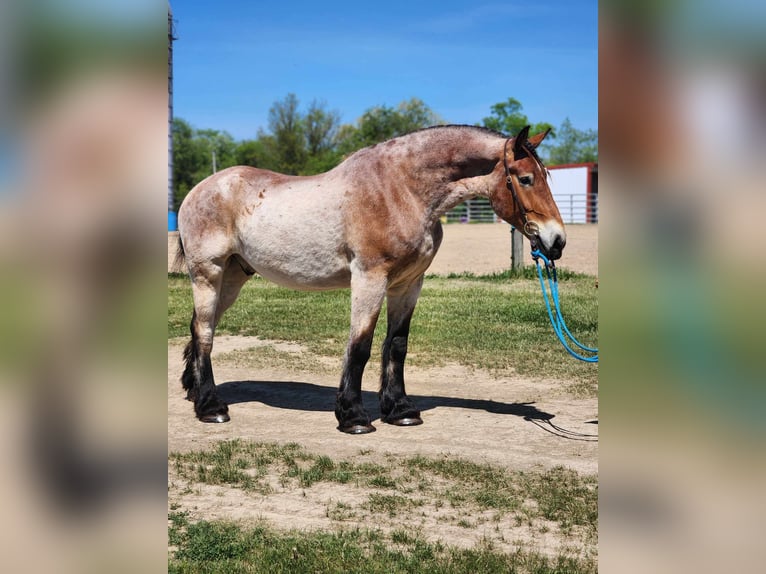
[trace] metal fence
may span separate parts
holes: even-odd
[[[554,196],[564,223],[598,223],[598,194],[588,198],[582,195],[564,194]],[[488,223],[500,221],[492,209],[488,199],[484,198],[475,198],[458,205],[446,214],[447,223]]]

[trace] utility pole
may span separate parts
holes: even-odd
[[[167,192],[168,214],[168,231],[173,231],[177,230],[177,216],[175,211],[173,187],[173,137],[172,133],[173,117],[173,42],[176,38],[173,22],[173,16],[171,7],[169,1],[167,6],[168,24],[168,187]]]

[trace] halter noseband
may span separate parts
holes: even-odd
[[[505,142],[503,156],[504,168],[506,179],[506,184],[508,189],[511,193],[515,204],[518,207],[523,225],[522,231],[528,236],[537,235],[539,231],[537,223],[533,221],[529,221],[527,217],[527,211],[520,199],[517,193],[516,188],[513,183],[513,177],[510,172],[507,159],[507,147],[512,138],[508,138]]]

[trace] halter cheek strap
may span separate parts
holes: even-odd
[[[517,206],[523,225],[523,231],[526,235],[531,236],[537,234],[539,230],[537,224],[527,219],[527,211],[522,202],[521,202],[513,182],[513,177],[510,171],[507,159],[507,147],[512,138],[505,140],[503,158],[507,189],[511,192],[515,206]]]

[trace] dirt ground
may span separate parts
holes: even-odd
[[[560,465],[588,475],[597,474],[598,428],[598,398],[570,396],[565,381],[502,376],[457,365],[434,368],[407,367],[407,391],[422,411],[423,425],[404,428],[380,423],[377,401],[379,365],[369,364],[362,384],[365,405],[378,431],[367,435],[349,436],[337,431],[333,409],[342,358],[317,362],[317,369],[306,367],[307,360],[296,361],[303,370],[287,369],[283,365],[247,364],[231,359],[231,352],[266,346],[279,352],[307,356],[300,345],[250,337],[216,336],[213,363],[220,396],[229,404],[231,421],[225,424],[206,424],[198,422],[179,382],[185,338],[168,341],[168,452],[184,452],[209,448],[218,441],[240,438],[260,442],[298,443],[312,453],[327,455],[336,460],[359,458],[360,453],[384,462],[387,453],[405,457],[418,454],[430,457],[452,455],[478,463],[489,463],[513,470],[546,470]],[[210,519],[265,520],[273,527],[288,529],[330,529],[338,526],[328,517],[333,501],[346,500],[349,495],[345,486],[326,484],[301,492],[285,492],[271,496],[247,496],[235,489],[206,485],[182,486],[169,470],[169,504],[191,511],[194,517]],[[509,228],[503,224],[445,226],[445,240],[430,271],[437,273],[462,272],[485,273],[508,268]],[[424,514],[422,527],[433,539],[460,546],[474,546],[488,539],[511,552],[523,540],[540,550],[555,553],[571,541],[543,528],[530,529],[507,523],[469,530]],[[597,272],[597,226],[570,226],[568,244],[561,266],[593,274]]]
[[[434,368],[408,368],[407,391],[422,411],[423,426],[403,428],[381,423],[377,403],[379,364],[369,364],[363,383],[364,402],[377,430],[371,434],[351,436],[337,431],[333,408],[339,373],[322,365],[315,372],[274,369],[267,364],[245,365],[230,358],[233,351],[262,346],[297,354],[307,352],[298,345],[240,336],[218,336],[213,359],[220,397],[229,403],[231,422],[223,424],[198,423],[179,383],[183,340],[171,340],[168,347],[168,451],[175,452],[209,449],[217,442],[237,438],[258,442],[297,443],[313,454],[330,456],[333,461],[374,462],[385,465],[391,454],[400,459],[418,455],[437,459],[444,455],[521,471],[544,471],[561,465],[587,475],[597,474],[598,399],[568,396],[564,381],[498,376],[457,365]],[[401,518],[365,511],[365,502],[371,490],[342,484],[324,483],[308,488],[280,488],[268,495],[252,495],[235,488],[187,482],[169,467],[168,508],[189,511],[193,519],[234,520],[247,524],[266,522],[270,527],[286,530],[334,530],[345,528],[377,528],[390,533],[402,527]],[[594,552],[593,543],[580,540],[577,534],[563,535],[554,523],[520,523],[511,515],[492,519],[493,513],[459,510],[433,500],[408,521],[430,542],[470,548],[488,544],[507,553],[525,547],[554,557],[563,551],[583,555]],[[470,516],[472,527],[466,527],[465,516]]]
[[[184,340],[173,339],[168,346],[168,450],[181,452],[208,447],[216,441],[237,438],[258,441],[298,442],[313,452],[336,457],[353,456],[361,449],[371,448],[385,452],[432,455],[450,453],[479,463],[486,462],[523,470],[563,465],[590,475],[597,471],[597,398],[574,398],[562,391],[564,381],[493,376],[489,373],[456,365],[428,369],[407,367],[407,392],[422,410],[424,425],[416,427],[397,427],[374,421],[377,432],[360,436],[349,436],[337,431],[333,410],[340,369],[339,357],[337,373],[327,369],[317,372],[279,370],[262,365],[244,365],[221,359],[221,354],[268,344],[280,349],[280,344],[251,337],[221,335],[216,337],[213,363],[220,396],[230,405],[231,422],[224,424],[203,424],[197,422],[179,382]],[[363,386],[365,406],[373,418],[378,418],[377,391],[379,374],[374,363],[366,370]],[[299,346],[290,344],[291,352],[302,353]],[[557,431],[549,422],[564,430]]]
[[[444,238],[439,251],[428,272],[436,274],[471,272],[477,274],[484,274],[502,271],[510,267],[510,226],[504,223],[487,224],[454,224],[444,225]],[[558,263],[559,267],[593,275],[598,275],[598,225],[590,224],[573,224],[567,226],[567,244],[562,258]],[[168,271],[176,271],[172,266],[175,256],[177,232],[170,232],[168,236]],[[529,254],[529,246],[525,243],[524,250],[525,264],[531,264],[532,260]]]

